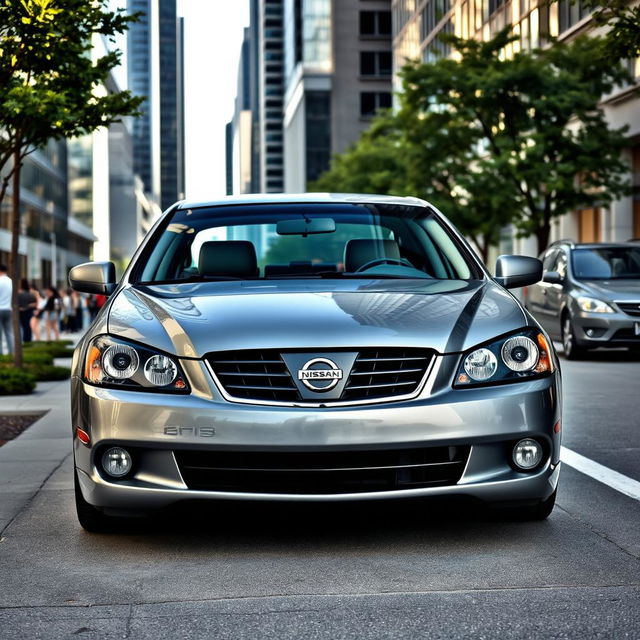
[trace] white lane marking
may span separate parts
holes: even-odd
[[[562,446],[561,449],[561,458],[562,462],[575,469],[624,494],[636,500],[640,500],[640,482],[611,469]]]

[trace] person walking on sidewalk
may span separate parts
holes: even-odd
[[[11,310],[13,285],[12,280],[8,277],[6,265],[0,263],[0,351],[1,349],[1,343],[3,336],[6,341],[9,355],[13,352],[13,341],[12,318]]]
[[[51,286],[46,289],[44,311],[45,324],[46,340],[50,342],[53,333],[53,340],[59,340],[59,314],[61,305],[58,291],[55,287]]]
[[[18,303],[23,342],[27,343],[32,341],[32,335],[31,322],[36,306],[36,296],[31,292],[29,284],[26,278],[21,279],[20,288],[18,295]]]

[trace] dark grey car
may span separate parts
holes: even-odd
[[[546,334],[507,289],[537,282],[543,271],[539,259],[517,256],[499,257],[494,279],[459,234],[436,208],[419,199],[326,194],[233,197],[212,202],[181,202],[168,210],[146,237],[119,284],[111,263],[90,263],[73,268],[70,283],[79,291],[109,293],[110,298],[75,351],[72,379],[72,409],[77,511],[83,527],[96,531],[118,522],[113,517],[164,507],[186,500],[340,501],[397,499],[436,496],[464,496],[494,505],[514,507],[529,518],[546,518],[553,507],[560,470],[561,386],[556,355]]]
[[[551,245],[541,257],[544,271],[543,281],[528,288],[526,299],[527,308],[553,338],[562,340],[566,358],[573,359],[583,356],[587,350],[599,347],[626,347],[640,350],[640,246],[635,243],[593,243],[577,244],[567,241],[560,241]]]

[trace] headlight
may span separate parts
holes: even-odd
[[[455,379],[454,387],[463,387],[519,381],[524,379],[540,377],[550,374],[554,369],[550,346],[544,334],[535,329],[524,329],[516,334],[502,338],[464,354]]]
[[[603,301],[598,299],[586,296],[580,296],[576,299],[581,310],[585,312],[596,313],[614,313],[613,308]]]
[[[187,393],[189,389],[183,372],[175,359],[152,349],[120,340],[109,336],[103,335],[97,337],[90,343],[86,353],[84,376],[85,381],[95,385],[114,388],[122,388],[143,391],[158,391],[180,393]]]

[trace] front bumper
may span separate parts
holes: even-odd
[[[627,314],[618,312],[612,313],[589,313],[576,309],[572,317],[572,321],[578,344],[587,348],[608,347],[621,347],[640,346],[640,335],[635,327],[640,326],[640,317],[635,319]]]
[[[156,509],[184,500],[211,499],[322,501],[362,500],[461,495],[492,502],[542,500],[555,490],[559,473],[560,434],[553,429],[560,418],[560,372],[544,379],[490,387],[455,390],[450,385],[459,359],[457,355],[441,357],[431,379],[417,398],[405,402],[332,408],[260,406],[227,402],[221,397],[202,362],[185,360],[182,364],[193,389],[189,397],[96,388],[76,378],[72,379],[73,427],[80,427],[91,435],[90,448],[74,438],[75,460],[83,496],[93,506],[110,509]],[[390,490],[328,493],[298,493],[295,486],[282,492],[199,490],[187,486],[175,453],[199,451],[245,453],[319,452],[323,454],[432,447],[459,447],[469,451],[460,477],[452,484]],[[137,452],[133,473],[122,480],[108,479],[99,466],[99,455],[109,443],[131,448]],[[529,474],[515,470],[510,463],[510,447],[525,436],[538,439],[546,450],[542,466]]]

